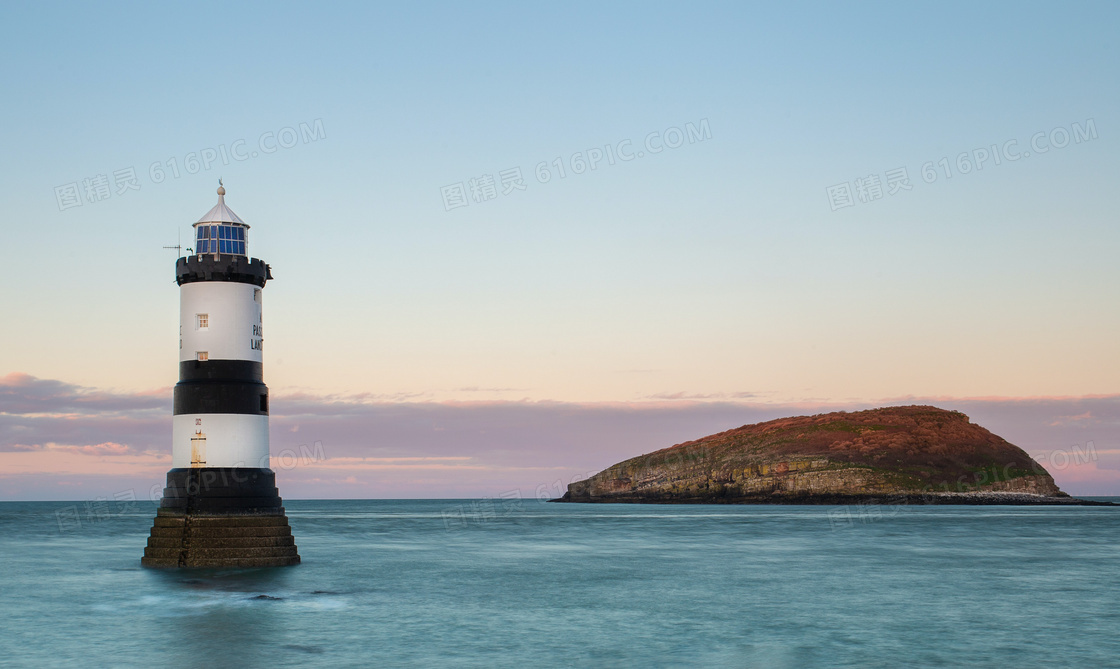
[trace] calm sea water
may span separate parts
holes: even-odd
[[[298,567],[268,570],[154,571],[138,567],[154,511],[149,503],[89,510],[79,503],[0,503],[0,664],[7,666],[293,667],[298,666],[582,666],[887,667],[910,666],[1120,667],[1120,508],[647,506],[543,504],[534,500],[433,501],[287,501],[290,520],[304,563]]]

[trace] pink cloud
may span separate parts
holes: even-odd
[[[122,444],[111,442],[105,442],[94,445],[74,446],[67,446],[55,447],[60,450],[64,450],[85,455],[104,456],[115,456],[131,454],[133,451],[130,447]]]
[[[9,448],[13,451],[35,451],[42,450],[46,447],[40,444],[20,444],[11,444]]]
[[[1051,426],[1060,426],[1079,421],[1086,421],[1092,419],[1092,414],[1089,410],[1083,413],[1075,416],[1061,416],[1056,418],[1054,422],[1050,423]]]

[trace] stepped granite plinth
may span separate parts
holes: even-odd
[[[295,565],[301,561],[275,483],[275,474],[268,469],[224,468],[171,469],[141,563],[144,567],[270,567]]]

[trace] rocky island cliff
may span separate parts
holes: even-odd
[[[559,502],[708,503],[810,503],[831,504],[852,502],[1006,504],[1043,503],[1081,503],[1060,490],[1049,473],[1023,450],[969,420],[965,414],[929,406],[906,406],[785,418],[741,427],[623,461],[585,480],[571,484]]]

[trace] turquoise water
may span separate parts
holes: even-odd
[[[0,665],[17,666],[285,667],[290,666],[598,666],[869,667],[934,666],[1099,667],[1120,665],[1120,509],[1084,507],[849,507],[559,505],[527,500],[431,501],[287,501],[289,516],[304,564],[276,570],[154,571],[138,567],[155,508],[148,503],[91,513],[80,503],[0,503]]]

